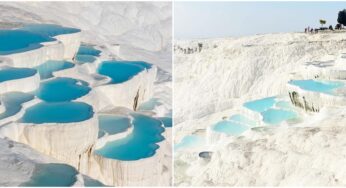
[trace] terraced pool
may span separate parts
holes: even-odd
[[[30,33],[35,33],[41,35],[41,36],[52,37],[59,35],[75,33],[82,31],[79,29],[67,27],[62,26],[54,24],[29,24],[17,30],[32,32]]]
[[[204,139],[200,136],[194,135],[188,135],[184,137],[179,143],[174,145],[174,150],[179,150],[185,148],[189,148],[199,146],[205,143]]]
[[[149,67],[151,67],[151,65],[147,63],[143,62],[133,61],[103,61],[98,68],[98,73],[107,76],[111,78],[111,84],[116,84],[124,82],[128,80],[129,80],[142,71],[146,70]]]
[[[134,118],[133,124],[134,128],[133,132],[130,135],[123,139],[113,141],[106,143],[106,145],[99,149],[95,150],[95,153],[104,157],[114,159],[128,161],[137,160],[150,157],[154,155],[159,147],[157,143],[162,141],[165,138],[160,134],[164,132],[164,129],[161,125],[161,121],[155,119],[148,116],[143,115],[139,114],[131,114]]]
[[[253,111],[260,113],[262,117],[262,121],[267,124],[272,125],[277,125],[284,121],[296,119],[298,118],[298,113],[294,111],[292,106],[286,101],[281,100],[276,98],[277,97],[268,97],[270,98],[266,98],[252,101],[245,103],[244,102],[244,107],[245,107]]]
[[[29,94],[25,93],[17,92],[11,92],[3,95],[2,98],[3,105],[5,106],[5,111],[2,113],[0,113],[0,120],[12,116],[16,114],[21,110],[22,106],[22,104],[31,100],[34,98],[34,95]]]
[[[302,89],[310,91],[323,93],[328,94],[333,94],[335,90],[336,89],[344,86],[344,83],[339,81],[329,81],[315,80],[309,79],[311,80],[293,80],[289,81],[289,84],[295,85],[301,88]]]
[[[20,185],[20,186],[31,187],[42,187],[40,186],[49,187],[59,187],[72,186],[77,180],[76,176],[79,172],[74,168],[68,165],[55,163],[49,163],[47,164],[37,164],[37,165],[30,180],[27,182]]]
[[[76,99],[85,95],[90,92],[91,88],[84,84],[86,83],[78,80],[70,78],[64,78],[60,77],[62,78],[57,78],[41,82],[39,89],[36,92],[37,97],[45,101],[49,102],[53,102],[70,101]]]
[[[92,46],[86,45],[81,45],[79,48],[79,49],[77,53],[79,55],[87,55],[99,57],[101,53],[101,51],[96,49]]]
[[[71,68],[75,66],[74,64],[68,61],[60,60],[62,61],[50,60],[42,64],[36,67],[34,67],[38,70],[41,79],[45,79],[52,78],[53,76],[53,72],[57,71]]]
[[[2,69],[0,71],[0,83],[3,82],[11,80],[19,79],[33,76],[34,75],[37,73],[37,70],[28,68],[14,68],[10,67],[12,68],[8,68]]]
[[[26,31],[18,30],[0,30],[0,55],[6,55],[23,52],[31,50],[37,49],[43,46],[41,43],[46,42],[55,41],[55,39],[49,37],[34,33]]]
[[[127,130],[131,125],[131,121],[128,117],[116,115],[101,115],[98,117],[99,125],[99,131],[104,133],[109,133],[107,134],[111,135],[123,132]]]
[[[93,109],[90,105],[80,102],[62,102],[54,103],[42,102],[28,108],[27,108],[23,116],[20,121],[26,123],[33,123],[37,124],[48,123],[63,123],[78,122],[86,120],[91,118],[94,114]]]

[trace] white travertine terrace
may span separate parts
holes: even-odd
[[[142,71],[127,81],[119,84],[107,84],[111,79],[95,72],[100,61],[98,58],[95,63],[91,64],[86,63],[81,65],[77,65],[73,68],[59,71],[53,73],[54,76],[61,76],[84,80],[89,82],[92,89],[88,94],[75,100],[92,105],[95,113],[92,118],[81,122],[65,123],[50,123],[36,124],[22,123],[18,121],[23,115],[28,107],[32,106],[42,101],[36,98],[23,104],[21,110],[16,114],[7,118],[0,120],[0,138],[6,137],[18,142],[24,143],[45,154],[73,166],[81,172],[99,180],[108,185],[118,186],[125,185],[129,186],[134,185],[140,186],[159,185],[169,185],[171,181],[171,174],[170,170],[171,160],[171,141],[165,140],[157,144],[160,146],[155,155],[151,157],[134,161],[123,161],[105,158],[94,153],[94,150],[103,146],[106,142],[127,137],[133,130],[132,126],[125,132],[113,135],[106,135],[99,139],[97,138],[99,129],[96,112],[105,111],[115,106],[124,107],[134,110],[143,102],[148,100],[152,97],[154,84],[157,73],[157,67],[153,65],[150,69]],[[72,59],[77,52],[80,42],[80,33],[55,36],[58,40],[45,45],[38,49],[26,52],[11,55],[5,57],[11,59],[11,65],[15,67],[34,67],[50,59]],[[4,92],[15,91],[27,92],[35,90],[39,87],[40,78],[37,72],[34,76],[28,78],[15,80],[2,83],[0,85]],[[171,128],[165,130],[170,133],[164,133],[166,138],[171,138]]]
[[[156,78],[157,70],[156,66],[153,65],[150,69],[142,71],[129,80],[125,82],[117,84],[105,84],[98,86],[94,87],[92,91],[87,95],[77,100],[79,101],[91,103],[95,110],[96,111],[100,111],[109,108],[113,106],[120,106],[135,110],[142,103],[147,100],[149,100],[153,93],[154,82]],[[98,100],[93,100],[96,98],[102,99],[102,101]],[[98,97],[103,96],[105,97]]]
[[[64,59],[71,60],[77,52],[80,44],[80,31],[75,33],[58,35],[52,38],[58,39],[56,41],[46,42],[41,43],[43,46],[37,49],[6,55],[2,55],[0,57],[10,59],[11,66],[16,67],[25,67],[32,68],[37,66],[49,60],[55,60]]]
[[[40,76],[38,72],[38,71],[33,75],[28,77],[17,79],[9,80],[1,82],[0,83],[0,95],[5,93],[12,92],[30,92],[36,90],[38,87],[39,89],[40,81]]]

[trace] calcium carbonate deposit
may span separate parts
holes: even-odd
[[[0,160],[1,186],[154,186],[167,186],[171,184],[171,163],[172,159],[171,144],[172,115],[171,98],[171,3],[159,3],[141,2],[137,3],[113,2],[2,2],[0,6]]]
[[[345,185],[346,173],[341,164],[345,163],[345,112],[346,91],[344,74],[346,63],[344,55],[346,47],[345,32],[320,33],[316,34],[292,33],[267,34],[235,38],[228,38],[182,41],[176,41],[174,45],[175,61],[175,77],[174,114],[175,126],[174,151],[175,185],[180,186],[295,186],[316,186]]]

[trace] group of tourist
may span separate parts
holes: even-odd
[[[313,34],[314,33],[318,33],[319,30],[329,30],[333,31],[335,30],[339,30],[343,29],[342,24],[338,24],[340,23],[336,24],[335,28],[333,30],[333,26],[331,24],[328,28],[326,27],[314,28],[310,28],[310,26],[306,28],[305,29],[305,33],[309,33]]]

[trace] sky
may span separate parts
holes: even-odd
[[[327,21],[326,26],[333,25],[333,28],[337,22],[338,11],[346,8],[346,2],[182,2],[176,1],[174,5],[174,30],[175,38],[180,39],[212,38],[225,37],[232,37],[243,36],[267,33],[290,32],[302,32],[307,27],[320,27],[319,19],[323,19]]]

